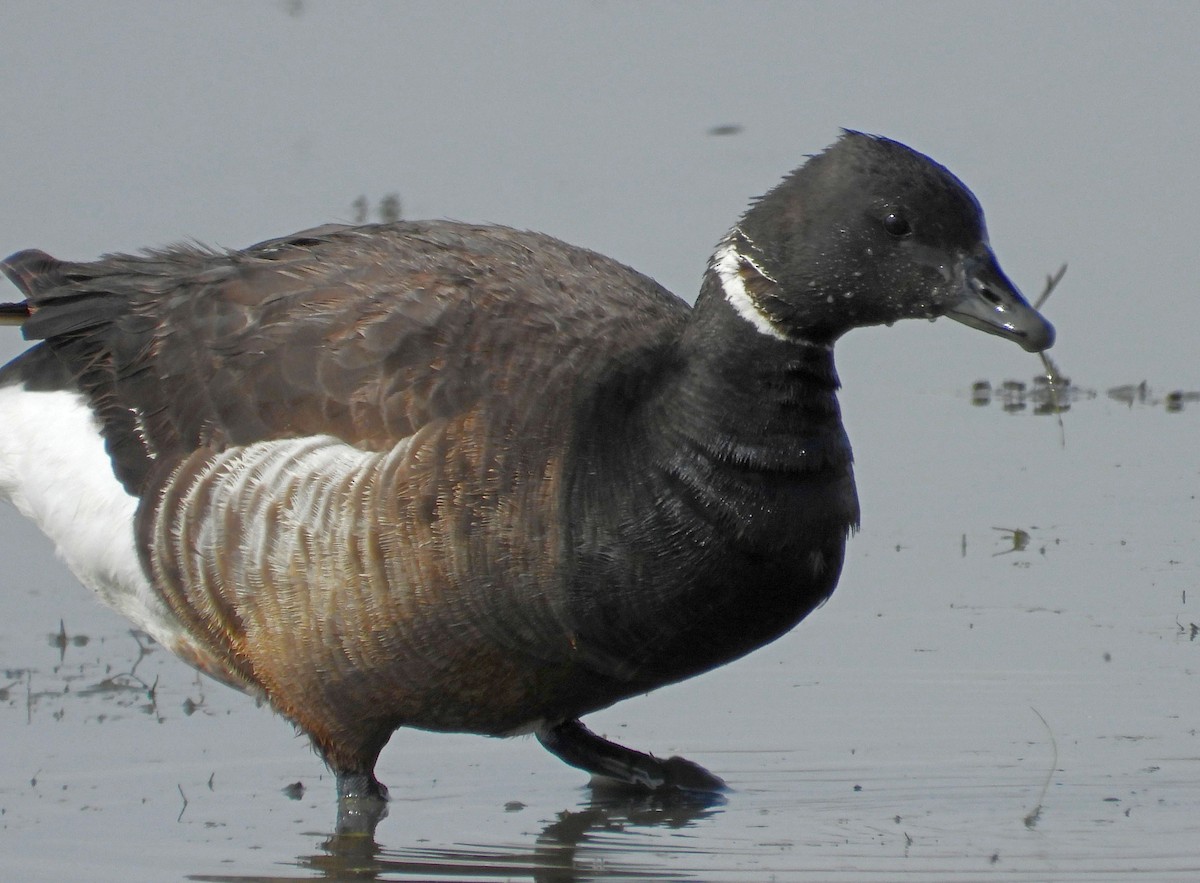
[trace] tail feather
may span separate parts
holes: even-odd
[[[0,262],[0,270],[27,297],[57,285],[60,280],[62,263],[44,252],[33,249],[29,249],[15,254]],[[21,326],[30,316],[32,311],[29,303],[1,303],[0,308],[0,325]]]
[[[64,282],[64,263],[37,249],[29,249],[14,254],[0,262],[0,271],[28,297],[55,288]]]

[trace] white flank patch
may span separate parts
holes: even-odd
[[[404,441],[389,453],[366,452],[328,435],[259,442],[243,447],[233,447],[214,456],[196,475],[173,516],[172,532],[196,558],[196,571],[203,572],[203,560],[215,560],[225,553],[227,544],[235,544],[240,553],[226,561],[226,566],[241,577],[234,588],[245,592],[263,580],[254,570],[269,571],[274,579],[286,585],[293,581],[294,551],[311,541],[319,552],[314,556],[318,565],[332,565],[349,554],[351,534],[370,513],[354,503],[362,503],[370,482],[390,455],[401,456],[408,450]],[[238,513],[239,532],[231,534],[224,530],[229,509]]]
[[[170,535],[169,544],[156,546],[155,556],[169,556],[189,586],[218,594],[250,594],[269,581],[279,594],[273,599],[281,611],[337,603],[341,595],[332,589],[350,582],[370,589],[371,573],[361,548],[374,528],[378,493],[411,449],[411,439],[401,440],[385,452],[364,451],[329,435],[258,442],[217,453],[188,479],[177,507],[158,516],[170,519],[166,530],[159,528],[159,536]],[[218,559],[222,564],[219,578],[210,563]],[[285,596],[288,592],[302,596],[293,602]]]
[[[790,338],[761,310],[747,291],[741,275],[741,263],[748,262],[766,279],[771,280],[770,276],[761,270],[755,263],[740,252],[733,241],[739,234],[735,228],[719,245],[713,256],[712,265],[720,280],[726,300],[731,304],[737,314],[748,321],[761,333],[777,339],[786,341]]]
[[[77,578],[102,600],[166,646],[173,647],[180,637],[181,625],[151,587],[137,557],[133,526],[138,500],[126,492],[114,474],[98,425],[83,395],[70,391],[34,392],[12,385],[0,388],[0,494],[6,496],[54,542],[57,551]]]

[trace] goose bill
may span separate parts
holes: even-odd
[[[1000,268],[993,254],[989,250],[985,255],[968,257],[960,265],[962,296],[946,313],[950,318],[977,329],[1015,341],[1028,352],[1041,352],[1051,347],[1055,339],[1055,329],[1042,315],[1029,304]]]

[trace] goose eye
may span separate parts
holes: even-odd
[[[883,226],[886,232],[890,235],[897,238],[908,236],[912,231],[911,226],[905,217],[900,212],[892,211],[885,215],[883,219]]]

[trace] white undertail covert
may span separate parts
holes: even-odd
[[[160,642],[171,646],[179,633],[179,622],[152,589],[141,566],[135,545],[134,522],[139,500],[127,492],[115,476],[98,423],[84,395],[74,391],[30,391],[19,385],[0,386],[0,494],[7,496],[21,513],[31,519],[54,543],[58,553],[78,579],[108,605],[121,613]]]

